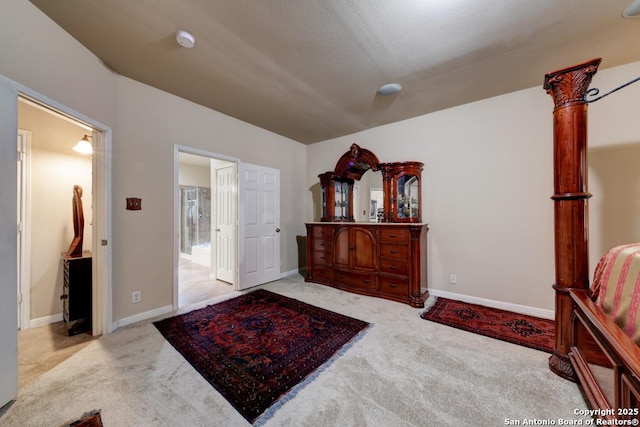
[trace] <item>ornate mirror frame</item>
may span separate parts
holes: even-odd
[[[322,222],[354,222],[353,209],[354,202],[353,189],[354,181],[359,181],[367,170],[381,171],[383,179],[383,214],[380,222],[406,222],[417,223],[421,222],[421,172],[423,168],[423,163],[417,162],[405,162],[381,163],[373,152],[362,148],[354,143],[347,152],[340,157],[334,170],[318,175],[322,189]],[[417,196],[411,216],[403,216],[399,211],[396,206],[399,197],[398,182],[408,175],[413,175],[417,180]],[[347,196],[346,206],[340,205],[337,212],[336,201],[346,193],[338,194],[336,188],[346,192]]]

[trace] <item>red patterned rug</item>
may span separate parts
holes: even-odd
[[[288,398],[319,372],[318,368],[325,367],[338,355],[347,348],[345,344],[352,342],[369,324],[363,321],[355,319],[264,290],[257,290],[242,296],[181,315],[153,323],[158,330],[213,387],[221,393],[242,416],[252,423],[260,417],[267,420],[278,407],[278,403],[286,394]]]
[[[84,414],[82,418],[76,421],[69,424],[68,427],[103,427],[101,419],[100,411],[91,411],[91,412]]]
[[[421,318],[471,332],[550,353],[553,352],[555,331],[554,321],[487,307],[439,297],[431,308],[421,314]]]

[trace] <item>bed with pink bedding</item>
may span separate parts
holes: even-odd
[[[570,290],[575,306],[573,317],[573,337],[569,357],[579,380],[592,407],[600,410],[596,415],[603,419],[630,420],[640,420],[639,407],[640,397],[640,242],[611,248],[600,260],[596,267],[592,284],[589,290]]]
[[[619,326],[636,344],[640,344],[640,328],[637,324],[640,320],[638,313],[640,309],[640,242],[616,247],[608,251],[600,260],[594,272],[594,278],[591,288],[591,297],[599,308]]]

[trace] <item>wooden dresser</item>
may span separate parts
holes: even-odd
[[[428,298],[427,281],[427,246],[426,242],[428,225],[415,223],[365,223],[343,222],[318,222],[306,224],[307,234],[307,272],[306,281],[324,284],[348,291],[384,298],[409,304],[414,307],[424,307],[424,302]]]

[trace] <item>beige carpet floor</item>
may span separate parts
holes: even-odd
[[[277,411],[272,418],[260,421],[266,426],[306,426],[313,427],[342,426],[503,426],[509,420],[578,419],[573,411],[587,407],[577,385],[560,378],[548,370],[548,354],[426,321],[419,317],[420,310],[407,305],[344,292],[327,287],[303,282],[299,275],[263,285],[263,288],[312,304],[373,323],[373,327],[341,357]],[[100,409],[105,427],[146,426],[248,426],[246,420],[182,358],[149,321],[123,328],[99,339],[21,389],[17,399],[0,418],[0,426],[59,426],[79,418],[84,412]]]

